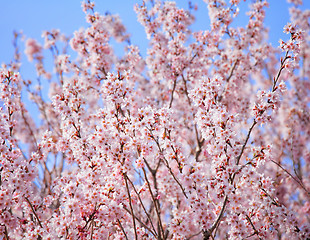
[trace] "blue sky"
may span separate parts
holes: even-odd
[[[82,26],[87,27],[85,20],[85,16],[81,8],[81,1],[76,0],[0,0],[0,29],[1,33],[0,56],[0,63],[9,62],[12,58],[14,51],[12,44],[13,34],[14,30],[22,30],[26,37],[33,38],[43,42],[41,35],[43,30],[59,29],[67,35],[71,35]],[[134,5],[143,1],[141,0],[97,0],[95,10],[103,14],[107,11],[113,14],[119,14],[131,36],[132,43],[140,46],[142,54],[145,53],[147,46],[147,40],[142,26],[137,22],[137,18],[133,8]],[[267,10],[266,24],[270,29],[270,42],[276,47],[280,38],[288,38],[283,32],[283,27],[289,20],[288,5],[286,0],[270,0],[270,6]],[[201,0],[192,0],[192,3],[198,3],[197,21],[193,27],[194,30],[204,30],[209,28],[209,20],[205,3]],[[245,15],[245,10],[248,10],[247,6],[253,0],[249,0],[242,4],[241,13],[237,23],[239,25],[245,25],[248,18]],[[187,8],[187,0],[178,0],[178,5]],[[304,8],[310,9],[310,0],[304,0]],[[24,70],[27,76],[28,69],[26,69],[29,65],[25,63]],[[26,62],[26,57],[23,55],[22,61]],[[20,43],[22,47],[25,43]]]

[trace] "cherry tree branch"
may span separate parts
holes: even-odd
[[[226,84],[223,92],[218,98],[218,102],[221,102],[223,97],[227,90],[227,85],[229,82],[231,78],[232,77],[237,65],[239,61],[238,58],[234,63],[229,74],[229,75],[226,79]]]
[[[304,185],[300,180],[296,178],[287,170],[283,167],[282,166],[281,164],[273,160],[270,160],[274,163],[279,167],[285,172],[296,182],[297,182],[300,187],[307,193],[308,197],[310,197],[310,192],[306,189]]]
[[[127,194],[129,199],[129,204],[132,217],[133,224],[135,236],[135,239],[138,240],[137,230],[136,228],[135,217],[132,204],[131,195],[129,189],[127,178],[128,178],[126,173],[124,173],[124,177],[125,181]]]
[[[226,208],[226,207],[228,200],[228,196],[226,195],[224,200],[223,205],[219,214],[216,220],[212,226],[207,230],[203,230],[203,240],[209,240],[210,236],[211,237],[213,238],[212,234],[213,232],[219,225],[223,215]]]
[[[134,216],[137,221],[146,229],[154,236],[158,238],[158,236],[157,232],[154,232],[151,228],[146,225],[147,224],[143,222],[139,217],[135,215],[136,216]],[[130,214],[131,214],[131,211],[129,209],[124,206],[123,208]]]
[[[289,51],[287,51],[284,58],[285,59],[281,59],[281,64],[276,77],[274,79],[272,88],[272,92],[274,92],[276,89],[276,85],[278,81],[282,71],[284,69],[284,65],[286,61],[286,60],[290,58],[288,55]]]
[[[151,130],[149,129],[151,137],[155,142],[162,156],[163,161],[164,159],[165,165],[167,168],[169,172],[172,176],[173,178],[177,183],[181,189],[183,194],[186,198],[188,198],[186,193],[185,190],[182,185],[173,172],[170,166],[169,165],[168,161],[164,156],[163,151],[159,143],[159,142],[154,136]]]
[[[245,238],[249,238],[255,235],[257,235],[259,239],[260,240],[262,240],[262,238],[258,236],[259,233],[255,227],[249,216],[246,214],[246,217],[249,222],[251,226],[254,231],[254,233]]]
[[[240,160],[244,152],[244,150],[250,137],[252,131],[254,127],[257,123],[256,120],[254,120],[248,132],[245,140],[240,153],[237,158],[236,163],[236,165],[239,165]]]
[[[169,106],[170,109],[172,106],[172,105],[174,98],[174,94],[177,82],[177,77],[174,79],[172,91],[171,94],[171,96]]]
[[[225,198],[221,212],[218,217],[214,224],[213,224],[211,228],[206,231],[202,232],[204,233],[204,240],[208,240],[212,234],[212,232],[216,229],[218,224],[220,224],[221,219],[226,207],[228,201],[228,197],[226,194]],[[236,163],[236,165],[239,165],[240,160],[244,152],[246,146],[250,137],[251,133],[253,129],[257,123],[255,119],[254,119],[252,124],[248,132],[240,153],[237,158]],[[281,66],[278,72],[277,76],[274,81],[273,90],[274,92],[276,89],[276,84],[284,67],[284,64],[287,58],[288,52],[287,50],[284,60],[281,60]],[[232,177],[231,183],[233,183],[236,175],[236,173],[234,173]]]
[[[145,206],[140,196],[140,195],[136,189],[135,185],[133,183],[127,176],[126,174],[126,176],[129,182],[133,188],[136,194],[137,195],[143,209],[145,214],[146,214],[148,220],[149,220],[152,227],[154,231],[154,232],[150,229],[144,224],[142,225],[146,226],[147,229],[156,237],[157,237],[157,234],[155,228],[153,224],[153,222],[145,207]],[[139,222],[142,223],[142,221],[138,220],[138,218],[136,217]]]
[[[161,219],[160,213],[159,204],[157,204],[158,200],[155,197],[151,188],[151,186],[147,176],[146,172],[144,168],[142,168],[146,182],[147,182],[148,188],[152,198],[153,203],[154,201],[155,210],[157,215],[159,227],[158,236],[160,240],[161,238],[161,233],[163,237],[164,235],[164,231]]]
[[[199,155],[201,154],[202,148],[204,141],[204,139],[202,139],[200,140],[198,131],[197,126],[196,122],[194,125],[194,128],[197,144],[195,155],[195,158],[198,163],[199,161]],[[191,105],[191,99],[189,97],[187,86],[187,82],[183,74],[181,75],[184,85],[184,91],[187,98],[187,100],[190,107]],[[191,60],[192,63],[192,61],[197,55],[196,53]],[[195,115],[193,112],[193,119],[195,119]]]
[[[118,224],[122,231],[126,239],[127,240],[129,240],[127,235],[119,219],[117,219]]]
[[[32,211],[34,214],[41,228],[43,228],[42,224],[33,206],[29,199],[26,197],[25,198],[26,200],[30,206],[32,210]]]

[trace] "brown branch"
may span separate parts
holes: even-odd
[[[127,240],[129,240],[125,231],[119,219],[117,219],[117,221],[119,225],[119,226],[121,229],[126,239]]]
[[[172,171],[171,167],[170,167],[168,162],[166,158],[163,156],[162,158],[166,164],[165,164],[173,178],[177,183],[181,189],[182,191],[182,192],[186,198],[188,198],[185,192],[185,190],[182,185],[176,177]],[[158,141],[154,136],[151,130],[149,129],[151,137],[155,142],[161,154],[164,155],[162,150]]]
[[[176,77],[173,84],[173,88],[171,93],[171,97],[169,105],[169,109],[170,108],[172,107],[172,103],[174,99],[174,94],[176,86],[177,79]]]
[[[135,217],[133,209],[131,197],[128,184],[127,178],[128,178],[126,173],[123,174],[124,176],[126,187],[126,188],[129,200],[129,204],[132,217],[133,224],[135,236],[135,239],[138,240],[137,230],[135,221]]]
[[[259,233],[255,227],[253,223],[248,215],[246,215],[246,217],[252,227],[252,228],[254,231],[254,233],[245,238],[253,237],[251,236],[257,235],[260,240],[262,240],[262,238],[260,238],[258,234],[259,234]]]
[[[195,134],[197,143],[197,149],[195,154],[195,158],[198,163],[199,161],[199,156],[202,150],[202,146],[204,141],[204,139],[200,140],[199,138],[198,129],[197,131],[197,126],[195,123],[194,125]],[[187,100],[190,107],[191,105],[191,101],[189,97],[188,92],[186,81],[183,74],[181,75],[184,85],[184,91],[187,98]],[[195,119],[195,114],[193,114],[193,119]],[[197,55],[195,54],[193,58],[192,59]]]
[[[305,187],[302,182],[297,179],[289,172],[283,167],[282,166],[281,164],[276,162],[277,161],[272,160],[270,160],[278,166],[290,176],[293,180],[297,182],[300,186],[308,195],[310,198],[310,193]]]
[[[224,213],[228,201],[228,197],[226,194],[225,198],[221,211],[217,219],[213,225],[212,226],[212,227],[207,230],[203,230],[203,240],[208,240],[210,237],[213,238],[212,234],[214,230],[216,230],[218,227],[220,223],[222,216]],[[239,165],[240,160],[244,152],[246,146],[250,137],[252,131],[254,127],[257,123],[255,119],[254,120],[248,132],[247,136],[243,145],[240,153],[237,158],[236,163],[236,165]],[[290,51],[287,51],[285,56],[283,60],[281,58],[281,66],[276,77],[275,76],[272,89],[273,93],[276,89],[276,85],[283,69],[284,69],[284,65],[285,61],[289,58],[288,53]],[[274,200],[264,189],[262,189],[266,194],[268,196],[272,199],[277,206],[279,206],[280,205],[276,202]],[[284,170],[292,177],[296,180],[292,175],[275,162],[276,164]],[[233,184],[236,173],[234,173],[231,180],[231,184],[232,182]],[[310,195],[306,189],[304,187],[299,181],[297,181],[308,194]],[[231,76],[233,74],[230,74],[228,79],[229,80]]]
[[[238,58],[234,63],[229,75],[226,80],[226,82],[230,82],[229,81],[233,75],[235,69],[239,61]]]
[[[240,153],[237,158],[236,163],[236,165],[239,165],[240,160],[244,152],[244,150],[246,146],[249,139],[251,133],[254,127],[257,123],[256,120],[254,120],[249,130],[245,141],[243,145]]]
[[[202,232],[202,230],[197,233],[192,235],[187,238],[186,239],[186,240],[190,240],[190,239],[195,237],[201,234]]]
[[[9,240],[11,238],[9,238],[7,229],[6,225],[3,226],[5,227],[4,234],[4,238],[5,240]]]
[[[94,219],[92,219],[91,224],[91,240],[93,240],[93,232],[94,228],[93,230],[94,226]]]
[[[273,84],[272,91],[273,93],[276,89],[276,85],[278,81],[282,71],[284,68],[284,64],[287,59],[291,57],[288,56],[289,51],[287,51],[283,60],[281,58],[281,65],[278,71],[276,78],[274,78]]]
[[[189,97],[188,92],[186,81],[183,74],[181,74],[182,79],[184,84],[184,91],[187,98],[187,100],[190,106],[191,106],[191,101]]]
[[[186,68],[187,67],[191,64],[192,64],[192,63],[194,59],[197,55],[197,54],[196,52],[190,60],[187,66],[184,66],[179,74],[174,74],[176,75],[175,81],[174,79],[173,87],[171,95],[170,103],[169,104],[169,108],[173,107],[172,106],[172,103],[174,98],[174,94],[177,82],[177,77],[178,77],[180,73],[181,74],[185,87],[185,92],[187,96],[189,102],[190,104],[190,101],[187,90],[186,82],[183,75],[183,72]]]
[[[188,198],[186,193],[185,190],[182,185],[176,177],[172,171],[171,167],[169,165],[168,160],[167,162],[166,158],[163,158],[166,164],[165,164],[168,169],[169,173],[171,174],[173,178],[177,183],[181,189],[183,194],[186,198]]]
[[[30,201],[26,196],[25,198],[26,200],[30,206],[32,210],[32,211],[34,214],[41,228],[43,228],[43,227],[39,218],[33,206]]]
[[[206,231],[203,231],[203,236],[204,236],[203,240],[207,240],[211,237],[213,237],[212,235],[213,231],[217,229],[220,223],[222,216],[224,213],[226,206],[228,202],[228,197],[226,194],[224,201],[223,206],[219,215],[217,219],[210,229]],[[236,162],[236,165],[238,165],[243,154],[251,133],[254,127],[254,126],[258,123],[254,120],[252,125],[249,130],[246,138]],[[233,183],[236,173],[233,174],[231,182]]]
[[[136,216],[134,216],[137,221],[146,229],[155,236],[158,237],[157,233],[153,232],[152,229],[151,229],[140,219],[135,215]],[[131,214],[130,210],[124,206],[122,207],[130,214]]]
[[[83,228],[84,229],[89,229],[92,225],[96,214],[98,209],[99,209],[101,205],[102,205],[104,204],[99,204],[98,207],[96,205],[98,204],[96,203],[95,207],[93,211],[89,216],[88,219],[85,219],[85,223],[86,222]],[[91,226],[87,227],[89,223],[91,224],[89,225]]]
[[[260,188],[266,195],[267,196],[272,200],[272,204],[276,205],[277,207],[281,207],[282,204],[276,201],[274,197],[269,194],[264,188],[260,187]]]
[[[225,196],[225,197],[221,211],[213,225],[209,229],[205,231],[204,229],[203,232],[203,240],[209,240],[210,236],[211,237],[213,238],[212,234],[214,230],[218,227],[225,210],[226,206],[228,202],[228,196]]]
[[[155,199],[149,180],[148,180],[146,172],[144,168],[142,168],[146,182],[147,182],[148,188],[150,193],[155,206],[155,210],[158,218],[159,228],[158,234],[158,238],[161,239],[161,233],[164,237],[164,230],[163,228],[161,219],[160,214],[159,204],[155,204],[159,201],[156,199]]]
[[[143,158],[143,159],[148,169],[152,174],[152,175],[156,175],[156,170],[152,169],[151,167],[144,157]]]
[[[235,69],[239,61],[238,58],[234,63],[229,74],[229,75],[226,79],[226,84],[222,94],[219,96],[218,101],[218,102],[222,102],[221,101],[223,97],[223,96],[227,90],[227,87],[228,83],[233,75]]]
[[[136,189],[134,184],[133,183],[127,176],[126,174],[126,176],[129,182],[133,188],[136,194],[137,195],[143,209],[148,219],[149,220],[154,231],[154,233],[151,229],[147,229],[156,237],[157,237],[157,234],[154,226],[152,220],[147,212],[147,211],[140,196],[140,195]]]

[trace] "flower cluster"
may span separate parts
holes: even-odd
[[[271,120],[271,117],[272,113],[270,112],[276,112],[277,110],[280,106],[280,97],[282,96],[286,89],[285,83],[281,82],[278,87],[277,87],[272,91],[267,92],[263,90],[257,93],[258,99],[253,108],[253,112],[255,119],[255,121],[262,124],[266,122]]]

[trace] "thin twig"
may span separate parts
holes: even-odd
[[[182,191],[182,192],[186,198],[188,198],[185,192],[185,190],[180,182],[176,177],[172,171],[171,167],[170,167],[168,162],[166,158],[163,155],[162,159],[164,160],[165,164],[173,178],[177,183],[181,189]],[[161,154],[164,155],[162,150],[158,141],[154,136],[151,130],[149,129],[151,136],[151,137],[155,142]]]
[[[212,234],[214,230],[218,227],[221,220],[222,216],[224,213],[228,200],[228,196],[225,196],[225,197],[221,211],[216,220],[214,224],[206,231],[203,230],[203,238],[204,236],[203,240],[207,240],[211,237],[213,237]]]
[[[177,79],[176,77],[173,84],[173,88],[171,93],[171,97],[169,105],[169,109],[170,108],[172,107],[172,103],[174,99],[174,94],[176,86]]]
[[[251,133],[254,127],[257,123],[256,120],[254,120],[249,130],[245,141],[243,145],[240,153],[238,157],[237,158],[236,165],[239,165],[240,160],[244,152],[244,150],[246,146],[249,139]]]
[[[192,235],[187,238],[186,239],[186,240],[190,240],[190,239],[199,235],[202,233],[202,230],[197,233]]]
[[[129,240],[125,231],[119,219],[117,219],[117,221],[119,225],[119,226],[121,229],[126,239]]]
[[[140,219],[136,215],[134,216],[137,221],[146,229],[155,236],[157,237],[158,235],[151,230],[153,229],[151,229]],[[131,214],[130,210],[124,206],[122,207],[130,214]]]
[[[302,182],[301,182],[297,179],[289,172],[283,167],[281,166],[282,165],[273,160],[270,160],[278,166],[290,176],[293,180],[297,182],[304,191],[310,196],[310,192],[306,189]]]
[[[148,213],[147,212],[147,211],[140,196],[140,195],[136,189],[135,186],[131,180],[126,176],[129,182],[133,188],[136,194],[137,195],[143,209],[148,219],[149,220],[154,231],[153,233],[153,231],[149,229],[150,232],[156,237],[157,237],[157,234],[155,228],[151,219]]]
[[[163,236],[164,236],[164,230],[163,228],[161,219],[160,214],[160,210],[158,205],[156,204],[157,200],[155,198],[152,190],[151,187],[149,180],[148,180],[146,172],[144,168],[142,168],[146,182],[147,182],[148,188],[150,193],[155,206],[155,210],[158,218],[159,228],[158,234],[159,239],[161,238],[160,235],[160,229]]]
[[[282,71],[284,69],[284,65],[285,61],[289,58],[288,55],[289,51],[287,51],[283,60],[281,60],[281,65],[278,71],[276,78],[274,78],[273,84],[272,91],[273,93],[276,89],[276,85],[278,81]]]
[[[234,63],[232,67],[228,77],[226,79],[226,84],[224,89],[222,93],[218,98],[218,102],[222,102],[221,101],[223,97],[223,96],[227,90],[227,87],[228,83],[233,75],[235,69],[239,61],[238,58]]]
[[[164,159],[166,164],[165,164],[168,169],[169,173],[171,174],[173,178],[177,183],[181,189],[183,194],[187,199],[188,197],[186,193],[185,190],[180,182],[176,177],[172,171],[171,167],[169,165],[168,160],[167,162],[166,158],[162,158]]]
[[[196,151],[195,156],[196,162],[199,162],[199,157],[201,153],[202,149],[202,146],[204,142],[204,139],[200,140],[199,137],[198,128],[197,130],[197,125],[196,122],[194,126],[196,138],[198,150],[197,148]]]
[[[43,228],[43,227],[39,218],[38,215],[37,215],[35,210],[29,199],[26,197],[25,198],[26,200],[30,206],[32,210],[32,211],[34,214],[41,228]]]
[[[129,204],[132,217],[133,224],[135,236],[135,239],[138,240],[137,230],[135,221],[135,217],[133,209],[131,197],[128,184],[127,178],[128,178],[125,172],[124,175],[124,176],[126,187],[127,192],[129,200]]]
[[[248,238],[252,236],[257,235],[260,240],[263,239],[258,236],[259,233],[255,227],[253,223],[248,215],[246,215],[246,217],[252,227],[252,228],[254,231],[254,233],[247,237],[245,238]]]
[[[184,84],[184,91],[187,98],[187,100],[190,106],[191,106],[191,101],[188,94],[187,83],[185,79],[183,74],[181,74],[182,79]]]

